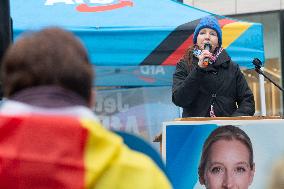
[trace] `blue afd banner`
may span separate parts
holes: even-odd
[[[172,76],[174,72],[175,68],[174,66],[159,66],[147,65],[145,66],[95,66],[96,73],[95,84],[97,86],[135,86],[139,85],[144,86],[168,86],[172,84]]]
[[[11,8],[11,14],[13,21],[13,33],[16,40],[23,32],[39,30],[46,27],[55,26],[61,27],[73,33],[80,39],[87,49],[90,56],[91,62],[96,68],[97,75],[107,75],[106,72],[111,72],[114,78],[123,78],[123,82],[119,79],[105,79],[100,81],[97,85],[104,86],[156,86],[171,85],[171,81],[174,68],[177,63],[183,56],[187,48],[192,45],[193,32],[199,21],[203,17],[214,14],[177,2],[170,0],[56,0],[29,0],[24,2],[21,0],[10,0]],[[256,57],[263,61],[264,60],[263,39],[262,25],[258,23],[250,23],[215,15],[222,29],[224,46],[228,51],[233,60],[242,67],[247,69],[254,68],[252,60]],[[164,75],[159,74],[153,75],[154,79],[141,79],[141,75],[136,75],[144,66],[166,66]],[[129,67],[130,71],[126,72]]]

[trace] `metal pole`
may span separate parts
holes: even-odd
[[[264,77],[262,74],[259,74],[259,82],[260,92],[261,108],[261,116],[265,116],[267,115],[266,108],[265,92],[265,88]],[[263,68],[260,69],[263,71]]]

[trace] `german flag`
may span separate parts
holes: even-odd
[[[145,58],[141,65],[175,65],[183,56],[187,48],[193,45],[193,37],[194,31],[200,20],[200,19],[192,21],[179,26],[175,30],[171,32],[169,36],[164,40],[154,49],[150,55]],[[253,24],[246,22],[238,22],[240,21],[224,18],[218,19],[218,21],[222,30],[223,36],[222,34],[223,42],[223,48],[227,48],[249,29]],[[165,51],[165,49],[173,49],[171,50]]]
[[[162,188],[172,188],[165,176],[153,162],[147,157],[142,154],[129,150],[123,143],[121,138],[106,130],[96,121],[64,116],[46,116],[38,115],[16,116],[6,116],[0,115],[0,189],[84,189],[91,188],[102,189],[123,188],[128,189],[139,188],[151,188],[155,189]]]

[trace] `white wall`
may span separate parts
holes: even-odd
[[[259,12],[272,11],[277,10],[284,9],[284,0],[184,0],[183,2],[198,8],[207,10],[207,11],[215,13],[221,15],[230,15],[239,14],[250,13]]]

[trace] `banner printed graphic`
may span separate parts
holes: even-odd
[[[126,7],[131,7],[134,5],[132,1],[130,0],[89,0],[88,2],[85,0],[86,1],[80,0],[56,0],[46,0],[45,5],[54,5],[58,3],[73,4],[80,4],[76,6],[76,10],[79,12],[100,12],[109,11]]]
[[[98,90],[96,93],[96,104],[94,108],[94,111],[101,121],[103,125],[110,129],[122,130],[137,134],[142,136],[150,142],[152,142],[155,136],[161,133],[162,122],[168,120],[173,120],[179,116],[179,109],[171,103],[171,87],[148,87],[146,88],[138,88],[106,90]]]

